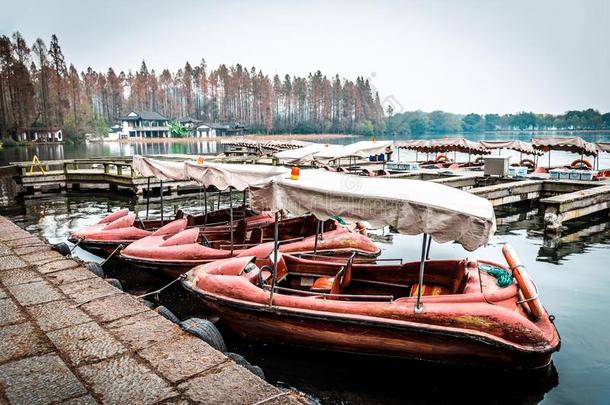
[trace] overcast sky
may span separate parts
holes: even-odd
[[[30,43],[40,36],[48,44],[51,34],[57,34],[67,60],[81,70],[89,66],[104,71],[110,66],[118,70],[139,69],[142,59],[158,72],[165,67],[175,70],[188,61],[197,65],[203,57],[210,67],[239,63],[248,67],[254,66],[268,74],[304,75],[318,69],[328,76],[336,74],[352,79],[359,75],[367,77],[386,103],[392,103],[396,110],[443,110],[458,113],[516,112],[522,110],[553,113],[590,107],[610,112],[610,0],[444,1],[319,1],[295,2],[286,0],[242,1],[149,1],[80,0],[52,1],[0,0],[0,33],[8,35],[18,29]]]

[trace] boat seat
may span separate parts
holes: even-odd
[[[252,230],[250,235],[249,242],[251,244],[259,244],[263,243],[263,239],[264,233],[262,228],[258,227]]]
[[[355,252],[349,258],[345,266],[341,267],[340,269],[334,277],[321,277],[315,280],[310,290],[314,292],[318,292],[334,294],[341,294],[341,292],[351,284],[351,276]]]
[[[429,284],[423,284],[422,292],[422,296],[434,296],[451,294],[452,292],[451,290],[445,287],[437,285]],[[411,287],[409,296],[413,297],[417,297],[419,284],[415,282]]]
[[[246,221],[242,219],[238,221],[237,225],[235,226],[234,235],[234,243],[237,244],[244,244],[246,240],[247,232],[247,225]]]

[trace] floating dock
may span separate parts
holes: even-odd
[[[180,327],[155,312],[138,299],[114,287],[85,268],[81,262],[60,255],[43,242],[4,218],[0,217],[0,375],[0,403],[23,404],[69,403],[76,404],[176,403],[237,404],[303,404],[305,398],[293,391],[280,389],[264,381],[200,339],[183,331]]]

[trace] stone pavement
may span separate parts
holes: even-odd
[[[0,217],[0,403],[19,404],[171,403],[242,404],[301,404],[305,400],[294,392],[284,392],[260,379],[199,339],[187,333],[131,296],[115,288],[83,267],[79,261],[65,258],[39,239],[21,229],[5,218]]]

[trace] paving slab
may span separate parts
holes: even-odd
[[[146,367],[138,363],[131,357],[125,355],[103,361],[92,365],[82,366],[78,370],[82,377],[92,388],[95,393],[101,397],[104,403],[126,404],[131,403],[155,403],[179,394],[166,382]]]
[[[47,355],[43,356],[32,357],[17,361],[4,364],[0,366],[0,383],[4,389],[6,398],[13,404],[20,404],[43,405],[87,394],[87,390],[57,355]]]
[[[82,266],[77,261],[69,259],[62,259],[60,260],[55,260],[38,266],[38,271],[44,274],[77,267]]]
[[[91,318],[81,310],[75,307],[75,304],[67,300],[61,300],[33,306],[26,307],[29,312],[42,331],[46,332],[80,324],[90,322]]]
[[[90,271],[85,269],[81,267],[70,268],[70,269],[53,272],[46,275],[47,279],[54,285],[61,285],[75,282],[93,278],[98,277]],[[59,262],[48,263],[53,264]]]
[[[102,279],[97,277],[77,282],[58,286],[63,292],[79,304],[91,301],[95,299],[117,294],[123,294],[123,292],[113,287]]]
[[[17,269],[8,270],[0,272],[0,282],[6,286],[16,285],[21,284],[28,283],[34,281],[42,281],[41,274],[29,268],[19,268]]]
[[[185,396],[193,401],[210,405],[217,404],[253,404],[256,402],[264,400],[280,393],[278,389],[268,384],[248,371],[244,368],[233,363],[229,363],[229,365],[219,369],[215,369],[207,374],[193,378],[179,385],[179,388]]]
[[[27,356],[43,354],[47,353],[51,351],[51,346],[41,333],[36,330],[29,322],[0,327],[0,363]]]
[[[24,260],[31,264],[37,265],[41,265],[52,261],[59,260],[63,259],[65,257],[55,251],[51,250],[44,250],[37,253],[34,253],[22,256]]]
[[[0,235],[0,241],[12,241],[20,239],[30,238],[32,235],[28,232],[16,226],[12,227],[8,226],[4,227],[3,231]]]
[[[98,299],[82,306],[82,309],[90,315],[102,322],[109,322],[128,316],[133,315],[151,310],[136,299],[136,298],[128,294],[120,294]]]
[[[211,347],[200,339],[189,335],[185,335],[179,339],[168,342],[161,342],[148,347],[140,351],[139,355],[150,363],[154,369],[164,377],[173,383],[187,379],[219,365],[228,360],[225,356]]]
[[[13,269],[27,267],[28,265],[27,263],[17,256],[13,255],[8,255],[0,257],[0,271],[8,270]]]
[[[29,283],[9,286],[7,287],[21,305],[25,306],[39,304],[64,298],[64,296],[47,282],[43,280]]]
[[[20,247],[33,246],[48,247],[48,244],[47,244],[38,238],[30,235],[29,237],[24,238],[20,238],[12,240],[6,240],[2,242],[10,248]]]
[[[18,246],[13,248],[14,253],[18,255],[27,255],[40,252],[42,251],[46,251],[52,249],[47,245],[38,245],[30,246],[32,245],[28,245],[24,246]]]
[[[158,342],[177,340],[185,333],[175,324],[153,311],[150,310],[127,318],[123,318],[106,325],[115,335],[120,341],[124,343],[133,350],[140,350]]]
[[[0,300],[0,326],[16,323],[23,322],[25,319],[23,312],[19,308],[10,298],[6,297],[1,299]]]
[[[91,322],[53,331],[47,333],[47,335],[52,342],[69,360],[75,366],[96,362],[126,351],[123,345],[117,341],[111,336],[95,322]]]

